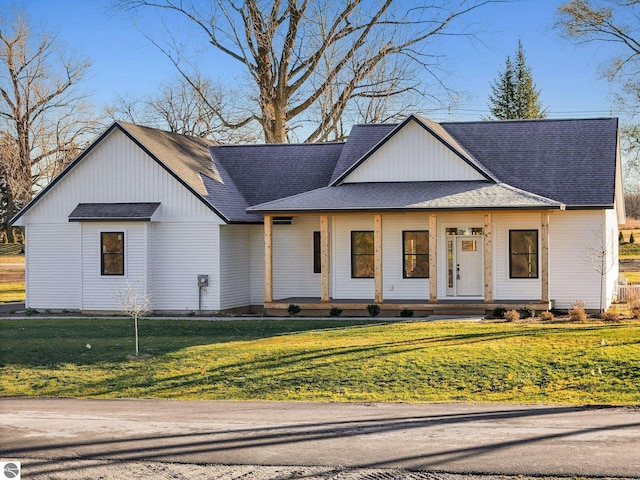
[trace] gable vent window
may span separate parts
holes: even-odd
[[[124,232],[101,232],[101,275],[124,275]]]
[[[272,223],[275,225],[291,225],[293,220],[293,217],[273,217]]]

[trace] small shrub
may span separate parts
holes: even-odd
[[[374,304],[371,304],[367,306],[367,310],[370,316],[374,317],[378,316],[380,312],[380,308],[378,305]]]
[[[287,311],[291,317],[292,316],[297,314],[301,311],[301,307],[299,305],[295,304],[289,304]]]
[[[492,317],[495,318],[504,318],[504,316],[507,311],[507,309],[503,307],[497,307],[493,309],[492,313]]]
[[[549,311],[544,311],[539,314],[539,319],[542,321],[548,322],[549,321],[553,321],[554,319],[555,318],[553,313]]]
[[[535,317],[536,312],[534,308],[530,306],[525,306],[525,307],[519,310],[520,318],[524,319],[531,318]]]
[[[414,312],[413,310],[408,308],[403,308],[405,309],[401,310],[400,315],[402,317],[412,317],[414,316]]]
[[[618,312],[613,310],[608,310],[603,313],[601,317],[603,321],[608,322],[615,322],[619,320],[620,316]]]
[[[624,242],[624,236],[622,231],[619,232],[619,236],[618,238],[619,244],[623,244]]]
[[[577,300],[572,304],[572,308],[568,312],[570,320],[576,322],[584,322],[588,319],[584,308],[586,303],[582,300]]]
[[[515,310],[511,310],[504,313],[504,319],[510,322],[515,322],[519,320],[520,318],[520,314]]]
[[[635,243],[635,239],[634,234],[632,231],[629,238],[629,243],[633,244]]]
[[[329,313],[331,317],[337,317],[341,315],[343,311],[343,309],[334,306],[330,309]]]
[[[628,307],[631,312],[632,318],[640,319],[640,294],[634,289],[629,292],[627,299],[627,303]]]
[[[25,311],[25,315],[30,316],[36,314],[40,313],[39,312],[37,309],[31,308],[27,308]]]

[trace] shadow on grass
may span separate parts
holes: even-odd
[[[573,358],[561,365],[555,365],[554,360],[528,365],[530,353],[526,349],[518,352],[519,358],[475,358],[461,367],[459,359],[446,358],[446,351],[441,350],[438,358],[425,365],[409,364],[396,365],[397,360],[404,355],[441,347],[455,347],[511,338],[545,336],[551,338],[556,335],[598,330],[597,326],[569,328],[518,328],[506,330],[447,334],[439,331],[430,336],[390,340],[383,335],[372,335],[364,345],[331,346],[320,343],[303,348],[266,350],[253,354],[220,350],[201,351],[181,360],[181,370],[171,375],[171,360],[157,359],[140,369],[123,371],[116,376],[86,381],[81,389],[91,396],[136,396],[204,398],[274,399],[273,392],[313,391],[326,393],[328,399],[333,395],[340,395],[341,388],[359,385],[355,390],[367,395],[384,392],[385,388],[394,389],[394,382],[411,381],[425,388],[437,388],[445,379],[450,391],[458,385],[463,390],[471,387],[488,392],[507,392],[517,387],[534,387],[543,393],[548,385],[572,376],[572,389],[591,389],[598,378],[590,375],[591,365],[585,368],[583,358]],[[605,372],[615,373],[615,380],[623,382],[640,382],[640,373],[627,362],[616,364],[616,358],[602,358],[599,364]],[[376,376],[365,372],[372,364],[378,367],[381,360],[392,366],[393,373],[390,377]],[[56,396],[77,395],[78,384],[66,386],[60,385]],[[507,374],[515,371],[518,367],[526,370],[526,379],[507,379]],[[583,376],[589,381],[582,385]],[[609,388],[613,390],[615,385],[609,383]],[[426,400],[418,396],[415,400]],[[610,375],[608,381],[614,380]]]
[[[128,363],[127,355],[135,353],[133,320],[126,318],[119,319],[77,318],[73,319],[0,319],[0,366],[12,364],[27,367],[51,367],[64,364],[93,365],[100,363]],[[246,340],[257,340],[285,334],[318,330],[330,330],[356,326],[373,324],[373,320],[344,320],[270,319],[213,321],[184,319],[178,321],[147,318],[139,320],[140,353],[158,356],[189,347]],[[377,320],[376,325],[384,324]]]

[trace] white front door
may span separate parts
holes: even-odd
[[[483,296],[483,262],[482,258],[483,244],[483,236],[470,236],[468,237],[456,237],[456,296]]]

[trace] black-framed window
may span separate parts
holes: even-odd
[[[538,230],[509,230],[509,258],[510,278],[538,278]]]
[[[351,231],[351,268],[352,278],[374,278],[374,231]]]
[[[321,273],[321,235],[319,231],[313,231],[313,273]]]
[[[101,232],[101,275],[124,275],[124,232]]]
[[[429,231],[403,231],[403,278],[429,278]]]

